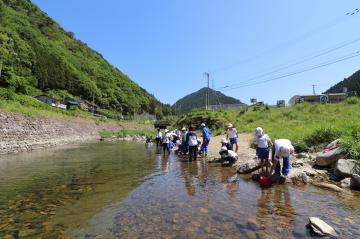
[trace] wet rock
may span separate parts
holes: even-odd
[[[238,175],[236,174],[232,176],[227,179],[228,184],[229,183],[233,183],[238,181]]]
[[[337,192],[344,192],[344,189],[341,188],[333,184],[327,183],[312,183],[316,186],[331,190]]]
[[[292,167],[300,167],[304,166],[304,162],[301,160],[297,160],[293,162],[292,163]]]
[[[337,236],[337,234],[335,230],[329,225],[325,222],[319,218],[315,217],[310,217],[308,226],[310,227],[315,234],[322,236]]]
[[[346,178],[340,181],[340,187],[343,188],[350,188],[351,182],[351,178]]]
[[[246,227],[247,229],[252,231],[256,231],[258,230],[258,226],[256,222],[252,221],[248,221],[246,225]]]
[[[359,166],[355,160],[347,159],[339,159],[336,163],[335,165],[334,172],[335,177],[339,180],[343,179],[347,177],[351,177],[353,173],[354,174],[358,173],[360,170],[359,171]]]
[[[338,147],[337,148],[327,151],[319,152],[316,157],[316,165],[322,167],[327,167],[332,165],[336,163],[337,161],[338,160],[344,157],[344,152],[342,148]]]
[[[310,155],[306,153],[299,153],[295,155],[295,157],[301,159],[305,159],[310,158]]]
[[[289,177],[288,175],[288,180],[294,184],[300,185],[309,183],[310,180],[306,173],[302,171],[296,171],[298,172],[290,173]]]
[[[259,160],[247,160],[249,161],[241,162],[236,163],[236,168],[238,173],[243,174],[251,173],[252,172],[260,168],[260,164]]]
[[[354,190],[359,190],[360,192],[360,176],[357,174],[353,174],[351,180],[350,188]]]
[[[271,183],[274,184],[281,184],[285,183],[286,179],[286,178],[282,176],[277,174],[274,174],[270,176]]]

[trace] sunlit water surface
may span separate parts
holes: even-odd
[[[222,168],[215,164],[208,164],[202,161],[184,162],[173,155],[166,157],[159,155],[155,147],[145,148],[143,144],[121,142],[88,144],[70,148],[42,151],[12,156],[1,156],[0,165],[0,238],[199,238],[311,238],[310,232],[305,228],[309,216],[318,216],[335,228],[341,238],[360,238],[360,195],[354,192],[352,196],[342,195],[310,186],[300,187],[287,185],[275,186],[269,189],[261,189],[258,184],[247,178],[238,176],[229,168]]]

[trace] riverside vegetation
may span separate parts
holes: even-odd
[[[225,124],[231,121],[240,132],[248,132],[253,133],[254,129],[259,126],[263,127],[272,139],[281,138],[289,138],[293,143],[297,152],[303,152],[307,151],[314,152],[324,148],[324,146],[336,139],[340,138],[341,147],[345,149],[347,157],[360,161],[360,102],[359,98],[349,98],[346,102],[338,104],[317,104],[313,105],[307,104],[303,104],[285,108],[274,108],[267,106],[258,106],[246,108],[239,110],[221,110],[216,112],[194,111],[179,117],[175,124],[179,126],[192,124],[197,125],[202,122],[204,122],[212,127],[214,134],[223,134]]]

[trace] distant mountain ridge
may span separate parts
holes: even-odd
[[[209,89],[209,104],[211,105],[224,104],[244,104],[239,100],[225,95],[219,91],[216,91],[210,88],[205,87],[195,92],[190,94],[178,100],[173,106],[176,110],[176,112],[182,113],[186,113],[191,111],[192,109],[201,108],[205,108],[206,96],[206,95]]]
[[[348,91],[356,91],[358,96],[360,96],[360,70],[359,70],[349,77],[340,82],[328,89],[325,93],[339,93],[343,92],[343,88],[346,87]]]

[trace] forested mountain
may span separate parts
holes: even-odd
[[[60,98],[68,94],[83,99],[92,100],[94,95],[95,103],[101,108],[123,113],[124,115],[146,112],[161,115],[170,111],[170,106],[163,105],[145,90],[131,80],[119,70],[108,63],[100,54],[89,48],[86,44],[75,38],[74,33],[65,31],[62,27],[43,12],[29,0],[0,0],[0,86],[21,94],[36,95],[43,93],[47,93]]]
[[[182,98],[176,102],[173,106],[176,110],[176,112],[181,113],[185,113],[189,112],[193,109],[198,108],[205,108],[206,95],[208,90],[209,89],[209,104],[211,105],[224,104],[243,104],[242,102],[237,99],[230,97],[227,96],[220,92],[206,87],[204,87],[198,91],[188,95]]]
[[[360,70],[356,72],[348,78],[346,78],[342,81],[333,86],[324,93],[338,93],[343,92],[343,88],[345,87],[349,90],[347,91],[356,91],[358,96],[360,96]]]

